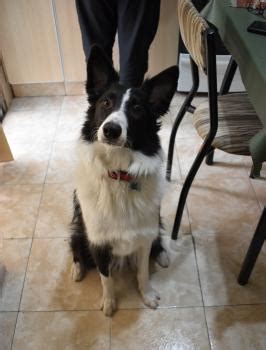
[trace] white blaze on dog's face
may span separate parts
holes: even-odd
[[[125,107],[130,98],[130,89],[127,89],[123,95],[121,100],[119,108],[111,113],[104,121],[99,128],[97,134],[98,141],[109,144],[120,146],[124,146],[127,140],[127,134],[128,122],[126,114],[126,109]],[[106,107],[111,107],[112,101],[106,97],[103,101]]]
[[[165,70],[151,79],[144,82],[142,86],[138,88],[133,87],[129,89],[119,83],[119,76],[100,48],[93,46],[87,66],[87,81],[86,88],[90,105],[87,115],[87,118],[82,130],[82,139],[90,143],[97,142],[105,144],[111,147],[125,147],[148,157],[156,156],[160,153],[161,149],[158,133],[160,126],[160,117],[164,115],[167,111],[176,88],[178,69],[175,65]]]

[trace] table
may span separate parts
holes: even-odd
[[[247,28],[253,21],[257,20],[266,22],[266,19],[254,15],[244,8],[234,8],[230,6],[230,0],[211,0],[202,11],[202,15],[217,28],[220,36],[226,48],[234,58],[238,65],[242,79],[251,102],[258,116],[264,125],[264,129],[251,140],[250,147],[252,155],[258,158],[261,162],[266,161],[266,36],[259,35],[247,32]]]

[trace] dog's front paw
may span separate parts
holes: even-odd
[[[101,309],[102,309],[105,316],[109,316],[109,317],[113,314],[116,309],[116,300],[113,298],[104,298],[102,301],[102,305]]]
[[[159,294],[150,286],[144,291],[141,291],[141,294],[145,305],[153,309],[155,309],[158,307],[160,298]]]
[[[85,270],[79,262],[73,262],[72,267],[71,273],[73,281],[78,282],[82,280],[84,278],[85,274]]]

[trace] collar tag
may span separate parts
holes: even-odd
[[[141,189],[140,183],[136,182],[137,181],[134,181],[130,182],[130,187],[131,189],[136,191],[140,191]]]

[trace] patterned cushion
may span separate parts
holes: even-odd
[[[200,15],[190,0],[178,0],[177,5],[179,26],[182,39],[190,55],[193,59],[196,64],[204,71],[206,71],[206,54],[204,37],[203,33],[205,32],[208,27],[207,23]]]
[[[252,137],[263,128],[263,126],[251,104],[246,93],[238,93],[236,94],[232,94],[220,96],[218,98],[218,130],[215,139],[213,143],[213,147],[220,149],[226,152],[241,155],[250,155],[249,146],[249,142]],[[204,139],[208,133],[209,129],[209,105],[207,100],[200,104],[196,109],[193,116],[193,123],[198,132],[199,135]]]

